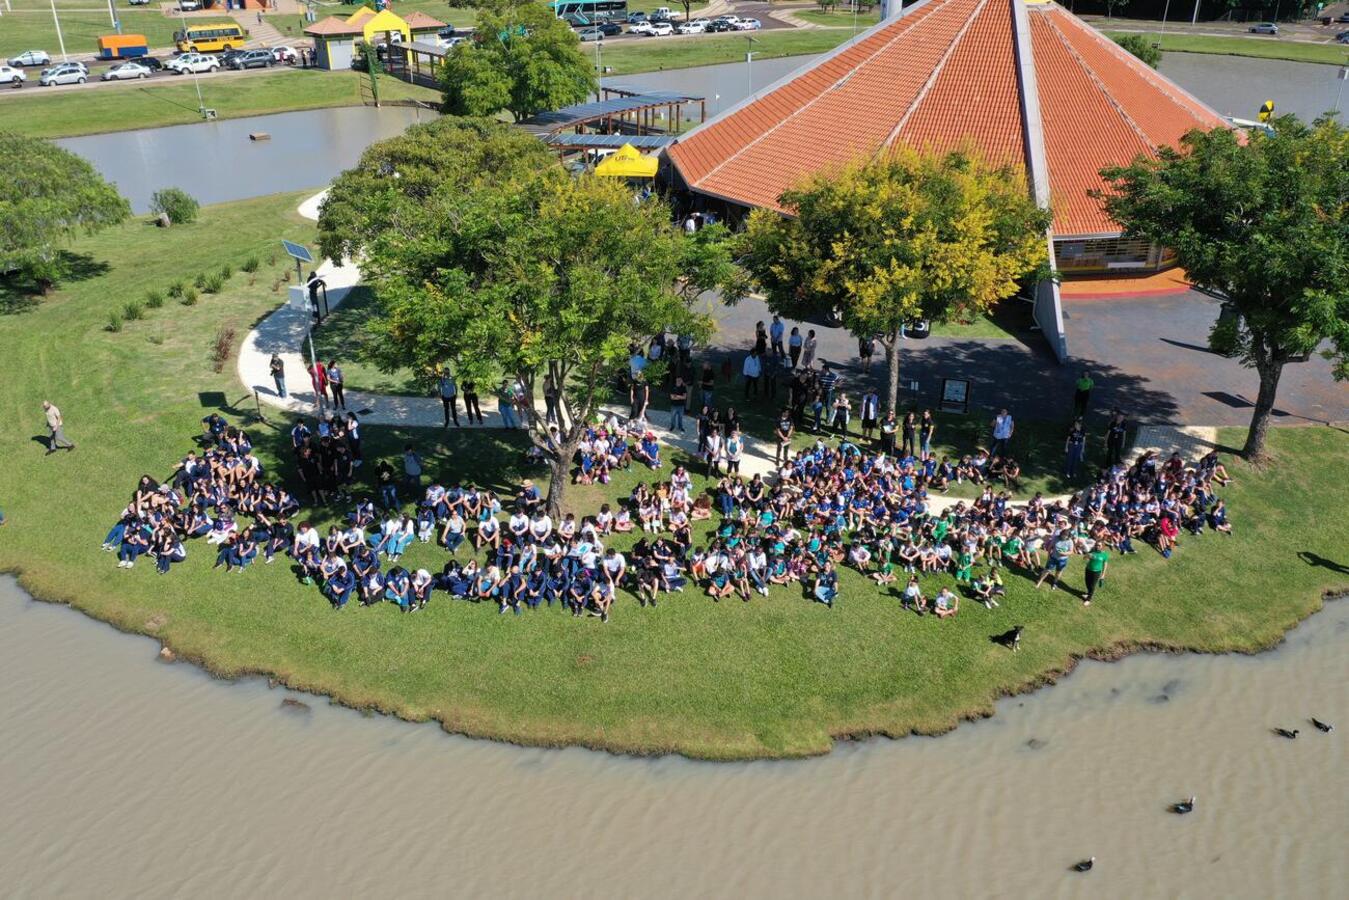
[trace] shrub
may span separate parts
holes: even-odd
[[[165,296],[160,290],[151,289],[145,293],[145,306],[150,309],[157,309],[162,307],[165,302]]]
[[[213,370],[218,373],[222,371],[224,364],[228,359],[230,355],[235,334],[235,329],[223,325],[217,332],[212,348],[212,355]]]
[[[207,274],[201,273],[194,278],[193,285],[199,290],[203,289],[207,279]]]
[[[241,264],[241,270],[247,273],[253,273],[257,271],[260,265],[259,260],[257,256],[250,256]]]
[[[123,327],[123,322],[120,314],[115,311],[109,314],[108,320],[105,326],[106,331],[115,333],[121,331]]]
[[[155,192],[152,196],[151,211],[157,215],[161,213],[166,214],[172,224],[190,223],[195,220],[199,207],[198,202],[183,190],[175,187],[168,187]]]
[[[175,298],[179,298],[183,296],[186,285],[184,281],[180,279],[171,283],[167,291],[169,297]]]
[[[219,273],[221,278],[226,281],[230,279],[234,273],[232,267],[228,265],[226,265],[221,268]]]
[[[189,287],[184,290],[180,300],[180,304],[187,306],[194,305],[198,299],[198,294],[195,288]]]
[[[1151,36],[1140,34],[1131,34],[1113,38],[1117,44],[1151,67],[1157,69],[1162,59],[1162,52],[1155,44]]]
[[[122,311],[123,318],[127,321],[135,321],[143,318],[144,311],[144,307],[142,303],[138,301],[131,301],[124,304]]]
[[[224,280],[218,272],[204,278],[201,288],[204,293],[213,294],[219,293],[224,287]]]

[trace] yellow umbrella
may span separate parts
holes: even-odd
[[[599,163],[594,170],[597,175],[615,177],[654,178],[658,168],[658,161],[656,157],[643,155],[630,144],[625,144],[621,148]]]

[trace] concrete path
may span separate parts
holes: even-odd
[[[1217,447],[1217,427],[1196,426],[1145,425],[1138,428],[1132,449],[1138,453],[1153,449],[1161,458],[1168,458],[1172,452],[1179,451],[1183,459],[1194,463]]]

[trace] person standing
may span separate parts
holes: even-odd
[[[880,442],[881,452],[887,456],[893,456],[895,452],[896,436],[899,426],[894,411],[889,411],[881,423],[880,428]]]
[[[863,373],[869,373],[875,351],[876,343],[874,335],[867,335],[859,338],[859,356],[861,360]]]
[[[704,362],[700,375],[700,387],[702,406],[711,406],[713,401],[716,373],[710,363]]]
[[[444,418],[443,427],[448,428],[452,419],[456,427],[460,425],[457,413],[458,387],[455,378],[448,368],[442,368],[438,381],[438,392],[442,403]]]
[[[810,329],[802,345],[802,360],[801,364],[803,368],[810,369],[813,363],[816,354],[818,342],[815,330]]]
[[[931,454],[931,448],[936,426],[935,419],[930,409],[924,409],[919,422],[919,431],[921,455],[925,458]]]
[[[479,403],[479,398],[476,388],[476,382],[470,379],[465,381],[463,388],[463,395],[468,423],[473,424],[475,416],[478,425],[484,425],[483,417]]]
[[[871,441],[878,426],[879,397],[875,389],[868,389],[862,396],[860,409],[861,425],[861,431],[863,440]]]
[[[837,372],[833,370],[828,362],[824,362],[819,377],[819,383],[824,392],[826,405],[832,408],[835,397],[835,393],[839,385],[840,378]]]
[[[742,372],[744,379],[744,397],[748,399],[753,396],[757,396],[759,392],[759,382],[762,371],[760,360],[760,352],[757,345],[745,358],[742,368]],[[762,322],[758,325],[762,329]]]
[[[687,408],[688,390],[682,377],[677,377],[670,393],[670,430],[685,434],[684,417]]]
[[[1014,433],[1015,423],[1010,413],[1005,408],[1000,410],[993,423],[993,440],[990,450],[990,456],[1005,456]]]
[[[781,370],[781,357],[771,353],[761,357],[763,396],[771,401],[776,399],[777,384]]]
[[[412,490],[414,499],[416,498],[420,485],[423,472],[423,462],[411,444],[407,444],[403,454],[404,484]]]
[[[76,445],[67,439],[63,431],[64,425],[62,414],[58,407],[48,401],[43,401],[42,405],[47,423],[49,434],[49,438],[47,454],[51,454],[58,449],[65,449],[72,452]]]
[[[630,419],[644,419],[646,409],[649,403],[650,395],[650,388],[645,379],[639,376],[630,383]]]
[[[1086,370],[1082,370],[1075,384],[1074,405],[1075,418],[1083,418],[1088,410],[1091,393],[1094,387],[1094,381]]]
[[[1057,536],[1052,545],[1046,565],[1035,585],[1038,590],[1046,580],[1051,580],[1051,591],[1056,590],[1073,552],[1074,543],[1068,530],[1063,530]]]
[[[551,372],[545,377],[543,387],[546,413],[545,422],[561,427],[562,423],[561,396]]]
[[[1083,606],[1090,606],[1100,583],[1104,580],[1109,558],[1109,554],[1102,545],[1098,544],[1087,557],[1085,568],[1086,593],[1083,602]]]
[[[352,467],[359,467],[364,464],[361,447],[360,424],[355,413],[347,411],[345,423],[346,439],[353,460]]]
[[[497,391],[498,408],[504,427],[512,430],[517,427],[514,411],[515,399],[515,392],[508,379],[502,379]]]
[[[911,411],[906,412],[902,421],[902,439],[900,452],[901,456],[911,457],[916,455],[917,447],[916,441],[917,429],[916,415]]]
[[[802,353],[803,339],[797,326],[793,326],[788,337],[788,350],[792,368],[794,369],[798,368],[800,358]]]
[[[764,324],[760,319],[755,326],[755,333],[754,350],[761,356],[765,355],[768,351],[769,341],[769,336]]]
[[[785,356],[784,341],[785,326],[778,315],[775,314],[769,327],[770,343],[772,352],[776,357],[781,357]]]
[[[345,411],[344,386],[344,375],[335,360],[329,360],[326,371],[330,390],[332,394],[334,407],[339,407]]]
[[[776,448],[775,453],[775,463],[784,464],[790,461],[791,455],[791,445],[795,430],[795,427],[790,409],[783,408],[775,427]]]
[[[1106,466],[1112,466],[1120,464],[1123,458],[1125,442],[1128,430],[1127,422],[1123,413],[1117,409],[1113,414],[1107,428],[1106,439]]]
[[[274,381],[277,395],[284,400],[287,396],[284,362],[277,353],[273,353],[269,362],[269,372]]]
[[[1069,480],[1077,478],[1078,471],[1085,459],[1086,434],[1081,417],[1075,420],[1065,441],[1065,461],[1064,474]]]

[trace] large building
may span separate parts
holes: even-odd
[[[992,161],[1023,165],[1033,194],[1054,213],[1050,240],[1056,268],[1066,273],[1151,272],[1170,264],[1169,252],[1146,242],[1126,240],[1090,192],[1103,186],[1099,170],[1176,143],[1187,130],[1226,125],[1218,114],[1060,6],[1040,0],[919,0],[852,41],[683,136],[666,151],[673,182],[709,202],[735,208],[779,208],[778,196],[809,174],[872,154],[899,143],[939,153],[971,145]],[[1037,295],[1037,317],[1062,357],[1066,355],[1056,287],[1046,284]]]

